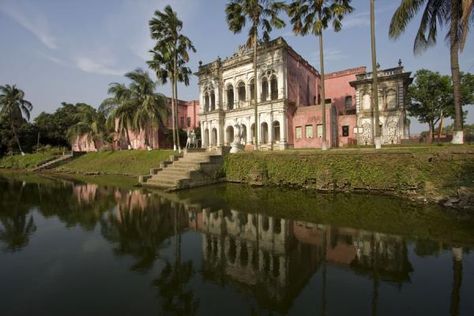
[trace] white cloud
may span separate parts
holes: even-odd
[[[32,10],[25,2],[19,1],[3,1],[0,5],[0,11],[14,20],[20,25],[35,36],[46,46],[51,49],[56,49],[57,47],[56,38],[51,34],[49,24],[45,16],[36,10]]]
[[[85,72],[104,75],[112,75],[121,76],[123,75],[128,71],[120,69],[117,69],[103,62],[90,59],[92,58],[81,56],[83,57],[77,57],[74,61],[77,68]]]
[[[343,25],[343,30],[346,29],[361,27],[366,27],[370,26],[370,11],[363,11],[363,12],[352,14],[343,19],[342,23]],[[375,14],[376,12],[376,20],[382,13],[389,12],[394,12],[397,6],[392,4],[384,7],[376,7]]]

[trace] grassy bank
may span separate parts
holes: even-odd
[[[5,156],[0,159],[0,169],[29,169],[35,167],[40,164],[56,157],[62,155],[62,149],[50,149],[39,152],[30,154],[26,154],[23,156],[19,154],[9,156]]]
[[[302,188],[321,191],[369,191],[388,192],[398,195],[405,195],[422,196],[435,201],[451,196],[456,195],[459,187],[463,186],[472,188],[474,184],[474,147],[470,146],[454,147],[449,147],[405,148],[393,148],[380,151],[370,150],[331,150],[326,152],[310,150],[306,151],[293,150],[281,152],[259,152],[228,155],[225,159],[225,168],[226,176],[229,181],[278,186]]]
[[[124,150],[123,151],[88,153],[73,160],[55,169],[56,172],[68,173],[87,174],[118,175],[137,176],[149,173],[150,168],[154,168],[159,167],[160,162],[169,158],[173,151],[169,150],[155,150],[151,151],[139,150],[128,151]]]

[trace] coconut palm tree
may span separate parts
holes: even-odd
[[[261,36],[264,41],[270,40],[270,33],[274,27],[279,29],[285,27],[285,22],[279,17],[279,13],[286,8],[285,2],[270,0],[231,0],[227,5],[225,10],[228,27],[234,33],[240,33],[248,22],[250,25],[246,46],[253,49],[254,90],[251,98],[254,102],[255,116],[255,148],[258,149],[258,113],[257,88],[258,84],[257,79],[257,45],[259,41],[259,27],[262,32]]]
[[[9,123],[13,134],[18,146],[21,155],[24,155],[17,132],[17,127],[23,120],[25,116],[28,121],[30,118],[30,113],[33,108],[32,103],[24,99],[25,95],[23,91],[19,89],[14,85],[8,85],[0,86],[0,119],[6,119]]]
[[[147,72],[140,69],[125,74],[125,76],[131,80],[129,87],[131,93],[129,101],[135,106],[132,123],[132,129],[139,131],[143,131],[145,135],[145,144],[149,150],[150,149],[149,136],[149,128],[152,127],[158,129],[164,125],[164,121],[167,119],[166,100],[164,95],[155,93],[155,89],[156,85]]]
[[[177,95],[177,83],[175,86],[173,79],[174,64],[171,57],[170,51],[166,45],[160,47],[157,45],[154,49],[149,51],[152,55],[152,59],[146,62],[151,69],[155,70],[158,80],[160,84],[166,84],[171,78],[172,84],[172,109],[176,109],[174,100]],[[184,37],[182,42],[180,40],[178,51],[180,51],[179,58],[177,61],[177,82],[182,82],[186,85],[189,85],[189,77],[192,72],[190,68],[186,66],[187,61],[181,57],[182,54],[186,54],[186,40]],[[177,133],[176,128],[178,125],[177,115],[172,110],[172,126],[174,130],[173,137],[173,143],[179,145],[179,133]]]
[[[378,67],[376,54],[375,21],[375,0],[370,0],[370,16],[371,50],[372,72],[372,82],[371,105],[374,117],[374,129],[375,133],[374,141],[376,150],[381,148],[381,135],[379,119],[378,90]]]
[[[351,13],[353,9],[350,5],[351,0],[294,0],[287,9],[293,26],[293,32],[298,35],[302,35],[313,34],[319,38],[319,51],[321,79],[322,121],[322,150],[327,149],[326,122],[325,95],[325,82],[324,59],[323,36],[323,32],[328,26],[331,21],[336,32],[341,30],[342,24],[341,22],[345,14]]]
[[[76,113],[75,118],[79,121],[69,128],[67,132],[67,136],[72,142],[74,139],[78,139],[82,136],[87,136],[88,141],[93,141],[95,148],[98,149],[98,145],[97,142],[102,139],[104,135],[105,125],[105,118],[103,114],[95,109],[89,105],[85,104],[80,104]]]
[[[156,10],[153,17],[149,22],[152,39],[156,40],[157,42],[152,52],[158,53],[158,55],[154,54],[153,59],[149,64],[157,73],[157,77],[162,80],[164,75],[171,80],[172,86],[172,114],[173,142],[174,149],[180,150],[179,137],[177,125],[177,101],[178,97],[177,82],[184,82],[187,86],[189,83],[189,79],[183,80],[182,73],[191,74],[191,70],[184,65],[189,61],[189,51],[196,51],[190,39],[181,33],[183,27],[183,23],[178,17],[176,12],[168,4],[163,11]]]
[[[389,30],[389,37],[396,40],[405,30],[407,25],[423,7],[420,25],[414,43],[414,52],[419,53],[436,44],[438,31],[438,26],[447,25],[449,29],[446,38],[449,42],[450,48],[450,59],[455,112],[454,124],[455,132],[453,136],[453,143],[463,144],[462,119],[462,110],[460,81],[459,54],[463,50],[467,37],[469,26],[473,20],[472,14],[473,4],[473,0],[419,0],[415,1],[411,0],[402,0],[392,18]]]
[[[110,97],[104,100],[99,107],[99,111],[103,113],[107,117],[106,125],[109,130],[117,131],[121,135],[125,135],[127,142],[128,149],[131,149],[131,144],[130,139],[129,128],[132,124],[135,107],[128,101],[131,99],[131,91],[125,84],[117,83],[111,83],[109,86],[108,93]]]

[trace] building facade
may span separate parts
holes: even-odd
[[[281,37],[258,46],[257,79],[254,78],[253,59],[252,51],[242,45],[233,56],[223,59],[219,59],[207,64],[200,64],[197,74],[199,81],[199,101],[202,106],[199,114],[202,142],[202,147],[209,148],[239,144],[248,149],[254,148],[257,139],[260,149],[311,148],[321,148],[323,132],[320,89],[321,77],[318,71],[296,52]],[[325,79],[326,105],[326,131],[327,143],[332,147],[338,147],[357,144],[368,145],[373,143],[373,127],[374,115],[371,104],[371,91],[372,75],[366,71],[365,66],[327,74]],[[399,67],[380,71],[379,100],[380,116],[383,144],[397,144],[409,136],[409,123],[406,117],[405,97],[408,86],[411,82],[410,73],[404,72],[400,63]],[[254,80],[257,81],[257,95],[258,107],[255,116]]]

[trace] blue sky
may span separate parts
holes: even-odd
[[[184,33],[189,36],[195,45],[197,52],[191,56],[190,67],[195,71],[200,60],[207,64],[218,56],[225,57],[231,55],[239,45],[245,42],[246,32],[236,35],[232,34],[227,27],[224,10],[227,0],[80,0],[0,0],[0,84],[15,84],[25,91],[27,97],[34,105],[33,117],[43,111],[52,112],[63,102],[85,102],[97,107],[105,97],[109,82],[125,82],[123,74],[138,67],[146,68],[147,52],[154,45],[149,36],[148,22],[156,9],[162,9],[170,3],[184,23]],[[385,68],[396,66],[398,59],[402,59],[405,69],[413,72],[423,67],[446,74],[450,74],[449,51],[444,39],[445,30],[441,30],[438,45],[415,57],[412,46],[419,19],[415,19],[398,41],[388,40],[388,28],[391,17],[400,0],[377,0],[377,50],[379,64]],[[354,12],[343,21],[343,31],[336,33],[328,31],[325,37],[325,50],[326,72],[364,65],[370,67],[369,0],[353,0]],[[297,37],[292,34],[291,29],[287,28],[273,32],[272,37],[283,36],[291,46],[318,69],[318,47],[314,37]],[[474,72],[474,38],[471,32],[464,52],[460,57],[461,70]],[[198,99],[197,78],[193,78],[189,87],[179,86],[180,99]],[[418,132],[424,128],[412,118],[412,132]],[[169,86],[162,86],[159,91],[169,95]],[[474,123],[474,113],[469,113],[467,123]]]

